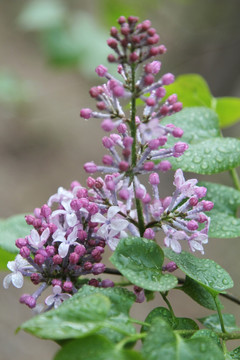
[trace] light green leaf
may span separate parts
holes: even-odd
[[[217,113],[219,117],[220,123],[220,125],[222,128],[230,126],[234,124],[239,121],[240,117],[240,98],[232,97],[222,97],[220,98],[216,98],[216,106],[215,110]]]
[[[156,318],[153,322],[152,326],[148,332],[144,342],[142,352],[146,359],[151,360],[191,360],[195,359],[200,360],[213,360],[211,359],[225,360],[222,352],[219,348],[214,341],[213,341],[208,337],[203,337],[195,339],[189,339],[185,340],[174,332],[171,328],[170,325],[160,318]]]
[[[161,318],[167,322],[170,326],[171,328],[175,328],[177,325],[177,320],[171,313],[167,308],[163,307],[157,307],[150,311],[150,312],[147,316],[144,322],[150,324],[157,318]],[[143,325],[141,329],[141,332],[149,332],[147,331],[151,328],[149,326],[145,325]]]
[[[190,144],[188,149],[181,157],[177,158],[171,158],[170,162],[171,162],[174,170],[180,168],[184,171],[189,171],[194,172],[200,174],[213,174],[222,172],[236,167],[240,165],[240,140],[233,138],[222,138],[212,138],[200,142],[195,144]]]
[[[110,260],[123,275],[134,284],[148,290],[159,291],[166,291],[176,286],[177,282],[177,278],[170,274],[162,275],[162,267],[164,256],[160,247],[153,241],[142,238],[132,237],[130,238],[125,238],[121,239],[114,253],[111,257]]]
[[[184,284],[181,288],[181,289],[195,301],[202,306],[212,310],[216,310],[216,306],[214,300],[212,296],[202,285],[190,278],[187,275]]]
[[[192,279],[206,288],[210,292],[215,295],[229,288],[233,287],[233,282],[229,274],[219,265],[212,260],[206,259],[197,258],[193,255],[189,253],[182,251],[179,255],[168,248],[165,248],[164,251],[166,257],[175,262],[180,269],[188,276]]]
[[[10,252],[14,253],[18,252],[18,248],[15,246],[15,242],[17,238],[21,238],[24,237],[29,234],[32,228],[32,227],[27,224],[25,220],[24,215],[16,215],[5,219],[1,219],[0,222],[0,248],[1,248]]]
[[[101,294],[107,297],[111,302],[111,306],[109,310],[108,317],[104,322],[101,329],[97,332],[104,335],[113,342],[119,342],[124,336],[132,334],[136,332],[135,328],[129,320],[129,316],[128,315],[131,307],[135,300],[135,295],[131,292],[126,289],[122,288],[115,287],[111,288],[98,288],[88,285],[84,285],[74,296],[75,301],[90,295]]]
[[[221,325],[220,323],[218,314],[212,314],[212,315],[202,318],[198,319],[205,327],[209,329],[217,332],[221,332]],[[236,321],[234,315],[230,314],[223,314],[223,319],[225,330],[228,332],[240,331],[240,328],[236,326]]]
[[[67,300],[60,306],[58,308],[36,316],[23,324],[22,324],[20,328],[38,337],[46,339],[58,340],[86,336],[99,330],[103,325],[103,321],[107,318],[111,304],[109,299],[105,296],[101,294],[95,294],[80,298],[75,299],[73,295],[72,299]]]
[[[173,329],[176,330],[198,330],[199,328],[195,321],[189,318],[182,318],[178,317],[177,320],[177,326]],[[185,336],[188,337],[188,335]]]
[[[202,182],[198,185],[205,186],[208,190],[205,199],[210,200],[214,203],[214,207],[209,214],[211,218],[211,223],[210,227],[209,236],[215,238],[235,238],[240,236],[240,219],[236,217],[237,209],[240,205],[240,191],[234,189],[230,187],[218,184],[207,182]]]
[[[109,340],[102,336],[98,335],[90,336],[83,339],[77,339],[69,342],[65,345],[59,351],[54,358],[54,360],[114,360],[143,360],[141,354],[131,350],[123,350],[118,348],[109,341]]]
[[[177,77],[174,83],[166,87],[167,93],[167,97],[175,92],[178,96],[178,100],[183,103],[184,108],[185,107],[200,106],[211,107],[212,95],[206,82],[203,77],[197,74],[185,74]]]
[[[18,18],[18,22],[21,27],[26,30],[43,30],[57,26],[63,22],[65,15],[66,11],[65,7],[61,1],[55,0],[47,1],[49,0],[43,0],[39,1],[35,0],[27,3],[27,4],[23,9],[20,14]]]
[[[216,113],[210,109],[203,107],[189,107],[162,120],[160,124],[166,125],[171,123],[183,129],[184,133],[180,141],[186,142],[189,144],[196,144],[204,140],[211,138],[220,137],[219,121]],[[173,146],[176,142],[176,138],[170,137],[169,138],[166,146]]]

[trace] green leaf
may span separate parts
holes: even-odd
[[[211,138],[220,137],[219,121],[218,117],[216,113],[210,109],[203,107],[189,107],[191,108],[186,108],[181,111],[162,120],[160,124],[166,125],[171,123],[183,129],[184,133],[180,141],[186,142],[189,144],[196,144],[204,140]],[[176,139],[170,136],[167,143],[167,146],[172,146],[176,143]]]
[[[238,347],[229,353],[229,355],[230,355],[232,359],[236,360],[240,360],[240,346]]]
[[[98,335],[90,336],[83,339],[77,339],[69,342],[65,345],[59,351],[54,358],[54,360],[114,360],[143,360],[141,354],[131,350],[124,350],[120,349],[111,343],[109,340],[102,336]]]
[[[104,335],[113,342],[119,342],[124,336],[133,334],[136,332],[135,328],[129,319],[128,315],[131,307],[135,300],[135,295],[131,292],[126,289],[117,287],[111,288],[98,288],[88,285],[84,285],[74,296],[76,300],[91,295],[97,294],[101,294],[107,297],[111,302],[111,306],[108,314],[108,318],[104,322],[101,329],[97,332]]]
[[[240,98],[228,97],[222,97],[220,98],[216,98],[216,106],[215,110],[217,113],[219,117],[220,123],[220,125],[222,128],[230,126],[234,124],[239,121],[240,117]]]
[[[177,326],[173,329],[178,330],[198,330],[199,328],[195,321],[189,318],[182,318],[178,317],[177,320]]]
[[[142,238],[131,237],[121,239],[114,253],[111,257],[110,260],[123,275],[134,284],[148,290],[157,291],[166,291],[176,286],[177,282],[177,278],[170,274],[162,275],[162,267],[164,256],[160,247],[153,241]]]
[[[1,248],[9,252],[16,253],[18,252],[18,248],[15,246],[15,242],[17,238],[24,237],[28,234],[29,234],[32,227],[29,226],[26,222],[24,218],[24,215],[16,215],[5,219],[1,219],[0,222],[0,248]]]
[[[240,140],[233,138],[222,138],[211,138],[207,140],[202,141],[196,144],[190,144],[188,149],[182,156],[178,158],[174,158],[170,160],[174,170],[180,168],[184,171],[189,171],[194,172],[200,174],[213,174],[218,173],[229,170],[236,167],[240,165]]]
[[[182,251],[179,255],[168,248],[165,248],[164,250],[166,257],[175,262],[180,269],[189,277],[199,283],[215,296],[217,294],[229,288],[233,287],[233,282],[229,274],[219,265],[212,260],[206,259],[197,258],[193,255],[189,253]]]
[[[181,288],[181,289],[195,301],[199,304],[206,308],[213,310],[216,310],[216,306],[213,298],[211,294],[200,284],[194,280],[187,276],[186,277],[184,284]]]
[[[2,249],[0,249],[0,270],[7,270],[7,265],[8,261],[13,261],[15,259],[16,255],[12,253]]]
[[[21,27],[26,30],[43,30],[57,26],[63,22],[65,15],[66,9],[61,1],[53,0],[50,1],[46,0],[37,1],[39,0],[35,0],[27,3],[27,5],[23,9],[19,15],[18,22]]]
[[[195,359],[200,360],[213,360],[211,359],[225,360],[222,352],[216,344],[208,337],[203,337],[195,339],[189,339],[185,340],[174,332],[171,328],[170,325],[160,318],[156,318],[153,322],[152,326],[148,332],[144,342],[142,352],[146,359],[151,360],[177,360],[191,360]]]
[[[178,100],[183,103],[184,108],[185,107],[200,106],[211,107],[212,99],[212,95],[206,82],[200,75],[196,74],[185,74],[177,77],[174,83],[166,87],[167,92],[166,97],[174,93],[178,94]]]
[[[41,338],[56,340],[67,339],[86,336],[99,330],[103,326],[103,322],[107,317],[111,304],[109,299],[105,296],[101,294],[95,294],[80,298],[75,298],[74,296],[70,299],[65,301],[59,308],[50,311],[39,315],[22,324],[20,328],[32,334]]]
[[[194,338],[204,337],[208,337],[212,340],[221,348],[222,348],[220,339],[216,334],[214,331],[207,329],[200,329],[200,330],[194,333],[191,338],[193,339]]]
[[[221,325],[219,319],[218,314],[214,314],[203,318],[198,319],[205,327],[209,329],[217,332],[221,332]],[[240,328],[236,326],[236,321],[234,315],[230,314],[223,314],[223,319],[225,330],[228,332],[240,331]]]
[[[215,238],[235,238],[240,236],[240,219],[236,217],[238,207],[240,206],[240,191],[234,189],[230,187],[218,184],[207,182],[201,182],[200,185],[205,186],[208,190],[205,199],[210,200],[214,203],[214,207],[209,214],[211,218],[211,223],[210,227],[209,236]]]
[[[167,308],[163,307],[156,307],[148,314],[144,322],[150,324],[152,324],[155,318],[161,318],[164,320],[169,324],[171,328],[175,328],[177,325],[177,320]],[[149,328],[149,326],[145,325],[143,325],[141,329],[141,332],[148,332]]]

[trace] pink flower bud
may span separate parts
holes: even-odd
[[[139,20],[139,18],[135,16],[129,16],[128,19],[127,18],[129,24],[133,24],[138,22]]]
[[[38,265],[42,265],[45,261],[45,257],[41,254],[36,254],[34,258],[34,262]]]
[[[199,199],[205,197],[207,192],[207,188],[203,187],[196,187],[195,190],[195,194]]]
[[[151,21],[150,20],[146,20],[141,23],[142,29],[144,31],[148,30],[151,26]]]
[[[174,103],[172,108],[174,112],[180,112],[178,111],[182,110],[182,108],[183,106],[181,102],[176,102],[175,105]]]
[[[183,142],[177,142],[174,146],[174,152],[182,154],[187,150],[189,146],[187,146],[189,145]]]
[[[26,298],[25,296],[24,302],[29,308],[33,309],[36,305],[36,301],[34,297],[32,296],[27,296]]]
[[[195,195],[193,198],[192,196],[189,200],[190,207],[191,205],[192,207],[197,205],[198,203],[198,199]]]
[[[166,89],[162,87],[158,87],[160,88],[157,88],[155,93],[158,99],[159,98],[163,98],[166,94]]]
[[[106,288],[110,287],[114,287],[114,282],[112,280],[108,279],[105,279],[101,281],[101,287]]]
[[[158,169],[164,172],[165,172],[171,169],[172,167],[171,163],[169,161],[165,160],[163,161],[161,161],[158,166]]]
[[[131,53],[129,57],[130,61],[131,62],[135,62],[139,59],[139,55],[135,52],[134,52],[132,53]]]
[[[126,148],[130,148],[132,146],[133,142],[133,138],[129,136],[125,137],[123,140],[123,144]]]
[[[146,99],[146,104],[151,107],[156,105],[156,102],[154,98],[153,98],[150,97]]]
[[[116,37],[118,34],[118,29],[116,27],[112,27],[110,30],[110,35],[114,37]]]
[[[153,36],[148,37],[147,42],[147,44],[152,45],[153,45],[157,44],[160,38],[158,34],[154,34]]]
[[[126,22],[126,18],[124,16],[120,16],[118,19],[118,22],[120,25]]]
[[[109,38],[107,41],[108,46],[113,49],[116,49],[118,45],[118,44],[117,40],[113,38]]]
[[[53,259],[53,263],[56,265],[60,265],[62,263],[62,259],[60,255],[56,254],[57,255],[54,255]]]
[[[109,149],[113,147],[114,145],[114,143],[111,139],[111,138],[104,136],[102,139],[102,143],[105,148]]]
[[[194,220],[190,220],[187,224],[187,228],[192,231],[194,231],[198,229],[198,223]]]
[[[112,91],[114,96],[117,97],[123,97],[125,93],[125,92],[124,88],[120,85],[118,85],[114,87]]]
[[[158,185],[160,182],[159,175],[156,173],[152,173],[151,175],[150,173],[149,179],[149,183],[152,185]]]
[[[83,108],[80,112],[80,116],[84,118],[85,119],[89,119],[92,115],[92,110],[88,108]]]
[[[96,287],[99,287],[99,281],[96,279],[90,279],[88,283],[88,285]]]
[[[104,119],[101,124],[101,127],[103,130],[108,132],[113,130],[115,126],[114,122],[110,119]]]
[[[182,129],[177,127],[175,127],[172,132],[172,135],[177,138],[178,138],[182,137],[183,133],[184,133]]]
[[[60,286],[61,288],[62,284],[62,281],[58,279],[53,279],[51,283],[52,283],[52,286]]]
[[[95,185],[95,179],[91,177],[88,177],[87,180],[87,185],[89,188],[93,188]]]
[[[15,244],[20,250],[24,245],[25,247],[28,243],[28,240],[25,238],[18,238],[15,243]]]
[[[26,246],[22,246],[24,247],[21,247],[20,251],[20,255],[24,258],[28,258],[30,255],[30,249]]]
[[[148,146],[151,150],[155,150],[159,148],[160,144],[159,139],[153,139],[148,142]]]
[[[143,199],[146,193],[146,192],[142,187],[138,187],[137,189],[136,187],[135,195],[136,193],[136,198],[139,199]]]
[[[128,199],[130,195],[129,196],[129,191],[126,189],[121,189],[119,192],[119,197],[123,200],[127,200]]]
[[[166,264],[163,268],[164,271],[172,272],[176,270],[178,267],[175,262],[171,261],[170,262]]]
[[[116,59],[114,55],[113,54],[109,54],[107,58],[110,63],[112,63],[116,61]]]
[[[67,292],[71,292],[73,287],[73,285],[71,281],[65,281],[63,284],[62,289]]]
[[[143,236],[143,237],[147,239],[152,240],[155,238],[155,233],[153,229],[149,228],[147,228],[144,233]]]
[[[106,267],[105,265],[101,263],[96,263],[98,264],[94,264],[92,269],[92,273],[95,275],[97,275],[103,273]]]
[[[104,155],[102,159],[102,163],[105,165],[111,166],[113,163],[113,158],[109,155]]]
[[[55,253],[55,247],[50,245],[49,244],[46,248],[46,252],[49,257],[52,257]]]
[[[166,53],[167,49],[164,45],[160,45],[158,48],[158,52],[159,54],[163,54]]]
[[[154,83],[154,79],[155,80],[153,75],[151,74],[146,74],[148,75],[144,76],[144,83],[146,86],[151,85]]]
[[[82,241],[86,240],[87,236],[87,235],[86,231],[85,231],[81,229],[79,229],[77,235],[80,241]],[[78,254],[78,250],[76,250],[78,247],[77,245],[75,248],[76,253],[77,252]]]
[[[174,82],[175,78],[173,74],[171,73],[167,73],[163,75],[162,78],[162,84],[164,85],[168,85]]]
[[[88,261],[88,263],[87,261],[84,265],[84,269],[87,270],[91,270],[93,266],[93,264],[92,263]]]
[[[95,173],[97,171],[97,167],[95,163],[93,162],[88,162],[84,164],[84,170],[88,173]]]
[[[146,162],[145,162],[143,166],[144,170],[149,171],[153,170],[155,165],[154,162],[150,161]]]
[[[122,134],[126,133],[127,129],[127,126],[126,125],[122,123],[123,124],[120,124],[117,128],[117,129],[120,134]]]
[[[161,62],[157,61],[154,61],[145,65],[144,69],[146,73],[155,74],[157,74],[160,70],[161,66]]]
[[[121,161],[118,166],[120,171],[127,171],[129,167],[129,166],[128,162],[124,161]]]
[[[203,206],[204,211],[208,211],[212,210],[213,206],[214,208],[214,203],[210,201],[206,201],[204,199],[201,203]]]

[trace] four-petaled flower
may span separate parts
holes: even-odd
[[[96,214],[91,217],[91,221],[96,222],[102,224],[98,230],[97,235],[105,239],[112,250],[114,250],[119,242],[119,238],[116,236],[120,233],[121,233],[121,237],[124,237],[124,233],[123,230],[127,228],[129,224],[130,223],[126,220],[119,217],[113,219],[120,210],[121,209],[117,206],[112,206],[108,209],[107,216],[107,217],[103,216],[103,215],[98,213]]]
[[[33,268],[28,262],[28,261],[18,254],[15,259],[14,261],[9,261],[7,265],[7,266],[12,272],[13,273],[9,274],[4,278],[3,283],[4,288],[7,289],[9,286],[11,282],[16,288],[20,288],[23,286],[24,278],[22,272],[22,271],[33,270]]]
[[[59,255],[63,258],[68,254],[69,247],[72,245],[80,245],[78,244],[80,243],[76,242],[77,238],[77,234],[78,230],[76,226],[66,238],[66,233],[61,231],[62,230],[57,230],[53,235],[54,242],[61,242],[61,244],[59,246],[58,251]]]
[[[45,304],[48,306],[54,306],[54,308],[56,308],[64,301],[71,297],[71,295],[66,293],[62,293],[62,290],[60,286],[58,285],[57,285],[53,287],[53,294],[48,296],[45,300]]]
[[[31,230],[30,236],[28,236],[28,242],[33,248],[38,249],[42,249],[48,238],[49,238],[50,232],[49,228],[46,228],[41,235],[41,237],[39,234],[35,229]]]

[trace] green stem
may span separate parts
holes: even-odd
[[[240,332],[226,333],[219,332],[215,332],[216,335],[220,338],[224,340],[235,340],[240,339]],[[173,330],[178,334],[184,336],[190,336],[200,330]]]
[[[123,339],[117,344],[116,348],[117,350],[121,350],[125,345],[126,344],[130,342],[133,342],[143,338],[146,337],[147,334],[145,333],[138,333],[127,337]]]
[[[132,163],[131,165],[132,169],[136,166],[137,160],[137,156],[136,152],[137,148],[136,129],[136,123],[135,119],[136,115],[136,104],[135,83],[135,64],[131,64],[131,90],[132,94],[131,103],[131,123],[130,121],[131,137],[133,138],[132,151]],[[140,236],[143,236],[144,230],[145,230],[144,223],[143,213],[141,203],[139,199],[136,199],[136,206],[138,217],[138,226],[140,234]],[[132,177],[133,179],[133,174]],[[135,192],[135,187],[134,190]]]
[[[175,318],[175,315],[172,307],[168,299],[167,298],[166,294],[161,292],[160,293],[163,299],[166,303],[168,307],[170,312],[171,312],[173,318]]]
[[[218,314],[221,327],[222,332],[225,333],[226,333],[226,332],[225,328],[222,314],[221,309],[221,305],[219,300],[218,295],[217,295],[213,297],[216,305]]]
[[[124,282],[115,282],[115,286],[121,286],[119,287],[124,286],[128,286],[132,285],[132,283],[128,281],[129,282],[126,281]]]
[[[232,178],[234,185],[237,190],[240,190],[240,180],[236,169],[234,168],[235,169],[230,169],[229,172]]]
[[[134,323],[137,324],[144,326],[146,326],[150,327],[152,325],[150,324],[145,322],[132,318],[129,319],[129,320]]]

